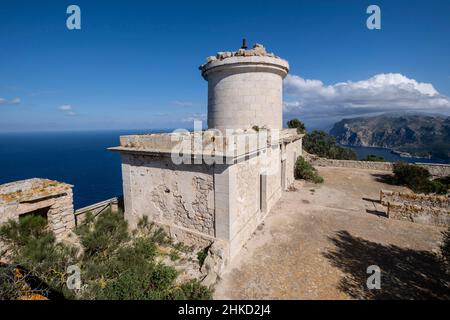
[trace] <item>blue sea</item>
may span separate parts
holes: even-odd
[[[66,132],[26,133],[0,133],[0,184],[18,180],[36,177],[61,181],[74,185],[74,208],[79,208],[116,196],[122,195],[122,185],[120,155],[107,150],[108,147],[119,146],[119,135],[149,133],[156,132],[151,130],[122,130],[118,131],[88,131]],[[391,154],[388,149],[376,148],[352,147],[361,159],[369,154],[382,155],[387,161],[430,162],[440,162],[436,160],[410,158],[401,158],[397,155]],[[171,130],[156,130],[166,132]]]
[[[414,157],[410,158],[404,157],[400,157],[399,155],[391,153],[391,149],[372,147],[359,147],[343,146],[353,150],[357,155],[358,159],[362,159],[369,155],[375,155],[383,157],[387,161],[392,162],[396,162],[400,161],[410,163],[449,163],[444,160],[433,158],[430,159],[426,158],[420,158]]]
[[[61,181],[74,185],[74,208],[80,208],[116,196],[122,195],[122,185],[120,155],[107,150],[108,147],[119,146],[119,135],[143,133],[151,133],[151,130],[132,131],[124,130],[120,131],[96,131],[25,133],[0,133],[0,184],[18,180],[36,177]]]

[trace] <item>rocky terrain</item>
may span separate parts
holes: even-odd
[[[337,142],[344,145],[370,147],[381,147],[393,149],[397,151],[409,153],[416,156],[431,156],[443,159],[450,159],[450,117],[437,115],[417,114],[385,114],[372,117],[361,117],[348,119],[344,119],[334,125],[329,133],[335,137]]]

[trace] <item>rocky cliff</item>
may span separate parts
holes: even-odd
[[[450,117],[437,115],[415,114],[406,114],[402,115],[390,114],[386,114],[373,117],[361,117],[348,119],[344,119],[334,125],[330,132],[335,137],[337,142],[344,145],[388,148],[418,156],[432,156],[445,159],[450,159]]]

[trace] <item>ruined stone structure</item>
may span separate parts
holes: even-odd
[[[47,219],[50,228],[53,232],[58,240],[62,240],[75,226],[75,219],[73,205],[73,199],[72,186],[68,184],[45,179],[32,178],[34,179],[22,180],[0,185],[0,225],[10,220],[18,220],[22,217],[29,214],[40,215]]]
[[[386,190],[380,190],[380,203],[387,208],[387,214],[389,218],[439,226],[446,227],[450,226],[450,197],[446,195],[436,195],[418,194],[411,192],[397,192]]]
[[[293,129],[282,129],[282,80],[287,74],[289,67],[287,62],[266,52],[262,45],[255,45],[252,50],[241,49],[235,52],[223,52],[208,58],[208,62],[200,67],[202,75],[208,82],[208,130],[201,131],[143,135],[121,136],[120,146],[109,149],[121,152],[125,218],[135,228],[140,218],[144,216],[164,227],[172,237],[187,244],[206,246],[214,241],[216,254],[225,260],[233,258],[262,221],[281,195],[294,181],[294,161],[302,153],[301,136]]]

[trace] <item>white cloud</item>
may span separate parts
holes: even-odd
[[[72,106],[70,105],[63,105],[57,108],[60,110],[63,111],[68,111],[72,110]]]
[[[17,105],[21,103],[21,99],[18,97],[15,98],[10,100],[9,100],[2,98],[0,98],[0,105]]]
[[[355,82],[349,81],[336,83],[332,85],[325,85],[321,80],[308,80],[295,75],[288,75],[284,82],[284,87],[286,100],[284,104],[284,111],[289,114],[294,114],[314,118],[332,116],[343,116],[392,111],[411,111],[409,110],[450,113],[450,99],[446,96],[442,95],[429,83],[422,83],[398,73],[388,73],[386,74],[378,74],[368,79]]]
[[[70,105],[62,105],[57,108],[57,109],[62,112],[66,114],[66,115],[73,116],[77,114],[73,111],[73,107]]]
[[[201,114],[194,114],[186,117],[182,119],[181,118],[181,122],[187,122],[202,121],[206,121],[207,117],[207,115],[203,113]]]
[[[188,101],[184,101],[175,100],[171,102],[173,103],[171,104],[173,104],[179,107],[190,107],[194,106],[194,103]]]

